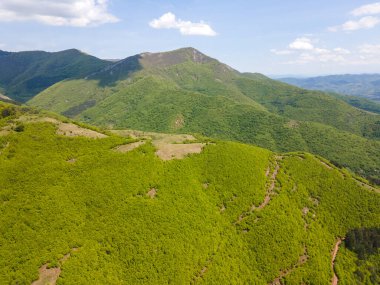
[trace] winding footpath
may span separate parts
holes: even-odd
[[[235,225],[240,223],[244,218],[248,216],[249,213],[251,213],[256,210],[261,210],[265,208],[269,203],[273,194],[275,186],[277,174],[278,174],[280,167],[278,161],[283,159],[283,157],[281,156],[276,156],[275,159],[275,166],[273,171],[270,177],[269,183],[270,183],[268,187],[267,188],[266,194],[264,198],[264,201],[258,206],[252,205],[249,211],[241,214],[235,223]],[[270,169],[268,168],[265,175],[268,177],[270,173]]]
[[[275,187],[276,179],[278,173],[280,169],[279,161],[284,158],[281,156],[275,156],[275,165],[273,171],[271,175],[270,174],[270,168],[267,169],[265,175],[267,178],[270,175],[269,181],[269,185],[267,187],[266,195],[262,203],[258,206],[252,205],[249,211],[242,213],[234,224],[235,225],[240,223],[243,219],[247,217],[248,214],[254,211],[263,209],[267,206],[271,199]],[[212,262],[212,257],[205,262],[205,263],[199,272],[192,278],[191,284],[194,284],[201,280],[206,273],[207,273],[208,269]],[[223,245],[223,241],[218,247],[218,251]],[[221,212],[222,212],[226,209],[222,205]],[[300,258],[301,263],[304,258],[302,255]]]
[[[332,253],[331,266],[332,270],[334,274],[331,285],[337,285],[338,283],[338,278],[335,271],[334,266],[336,257],[340,246],[343,240],[339,238],[336,243]]]

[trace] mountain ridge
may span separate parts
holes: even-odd
[[[277,81],[272,80],[261,74],[249,73],[240,73],[220,62],[204,55],[193,49],[186,48],[170,52],[149,54],[144,53],[130,57],[106,67],[92,75],[82,79],[59,82],[34,97],[28,104],[57,112],[84,122],[111,128],[131,128],[146,131],[199,133],[206,136],[249,143],[277,151],[310,151],[324,156],[340,165],[351,168],[355,172],[378,181],[380,164],[380,156],[376,149],[380,147],[380,117],[352,106],[343,100],[326,93],[306,90]],[[364,163],[359,162],[358,157],[362,159]]]

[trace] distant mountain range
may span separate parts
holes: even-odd
[[[314,90],[320,90],[324,91],[340,93],[341,94],[362,97],[378,101],[380,101],[380,74],[360,74],[356,75],[352,74],[346,74],[344,75],[334,75],[324,76],[305,78],[283,78],[277,79],[283,82],[298,86],[299,87]]]

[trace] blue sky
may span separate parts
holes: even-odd
[[[71,48],[76,48],[101,58],[121,58],[147,51],[154,52],[171,50],[183,47],[191,46],[241,71],[258,72],[271,75],[309,75],[351,73],[367,73],[380,72],[380,2],[352,0],[293,0],[285,1],[275,0],[259,1],[237,0],[233,1],[215,0],[189,0],[185,1],[143,0],[135,1],[121,0],[0,0],[0,49],[12,51],[29,50],[40,50],[55,51]]]

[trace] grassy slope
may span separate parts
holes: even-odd
[[[265,173],[268,166],[274,167],[274,154],[264,149],[235,143],[221,142],[206,147],[202,153],[182,160],[163,162],[155,156],[153,146],[147,144],[129,153],[121,154],[110,150],[115,146],[124,143],[126,139],[115,136],[99,140],[57,136],[53,125],[46,123],[25,123],[25,131],[0,137],[0,229],[0,283],[28,284],[38,276],[38,268],[45,263],[57,266],[61,257],[73,248],[78,248],[63,265],[58,284],[161,284],[165,283],[182,284],[196,281],[208,284],[244,283],[265,284],[274,280],[283,269],[292,268],[307,247],[308,261],[285,278],[291,284],[298,284],[306,280],[311,284],[327,284],[332,276],[330,265],[330,253],[337,236],[343,236],[349,229],[366,226],[380,227],[380,196],[358,186],[348,173],[337,169],[328,169],[313,156],[306,154],[287,155],[279,162],[281,167],[276,182],[276,194],[264,209],[248,214],[247,218],[235,225],[239,216],[263,201],[268,183]],[[155,199],[147,198],[146,194],[152,186],[159,190]],[[18,115],[0,119],[1,126]],[[306,215],[301,214],[305,206],[310,210]],[[72,158],[76,159],[76,163],[67,163]],[[223,205],[226,209],[221,213],[220,209]]]
[[[16,101],[25,102],[46,88],[62,80],[69,78],[80,78],[101,69],[110,64],[109,62],[101,60],[92,56],[83,53],[77,50],[72,49],[54,53],[42,52],[43,51],[8,53],[2,56],[0,54],[0,86],[4,89],[4,94]]]

